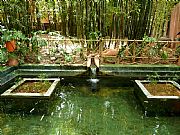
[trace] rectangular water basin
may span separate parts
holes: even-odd
[[[137,86],[135,92],[146,112],[152,115],[153,114],[171,114],[179,114],[180,116],[180,85],[176,82],[175,81],[161,80],[155,81],[155,82],[147,80],[135,80],[136,86]]]
[[[1,97],[8,98],[44,98],[50,98],[50,97],[55,89],[56,87],[56,86],[60,80],[61,79],[55,78],[48,78],[44,79],[38,78],[22,78],[24,79],[18,82],[18,83],[14,85],[3,93],[2,92]]]

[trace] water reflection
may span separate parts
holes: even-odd
[[[92,92],[94,92],[98,91],[99,87],[98,86],[99,79],[88,79],[88,81],[90,84],[90,88]]]
[[[12,113],[0,112],[0,133],[8,135],[14,134],[21,135],[28,135],[32,134],[45,135],[112,135],[117,135],[121,134],[123,135],[136,134],[134,135],[143,134],[161,134],[165,135],[170,134],[178,134],[180,130],[179,128],[180,122],[180,117],[170,117],[172,118],[164,117],[145,117],[141,111],[140,107],[137,103],[134,94],[133,87],[105,87],[100,81],[92,80],[96,82],[99,91],[93,92],[88,90],[93,86],[82,83],[82,85],[71,83],[61,84],[54,95],[54,98],[43,105],[42,106],[43,102],[35,102],[32,107],[27,109],[31,113],[27,113],[24,109],[23,113],[16,111],[19,113],[11,112]],[[4,103],[0,102],[1,108],[7,105],[13,111],[12,107],[13,105],[6,102]],[[18,105],[23,104],[22,100],[18,100]],[[45,109],[49,110],[49,113],[44,113]]]

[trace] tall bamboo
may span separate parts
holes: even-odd
[[[63,35],[67,35],[76,36],[79,38],[90,38],[89,35],[90,33],[99,31],[103,37],[108,36],[115,38],[123,38],[127,37],[130,39],[142,39],[145,33],[149,36],[159,36],[166,35],[166,31],[168,22],[170,17],[170,12],[174,4],[180,0],[170,0],[172,1],[164,0],[106,0],[27,0],[1,0],[3,16],[3,23],[9,28],[15,28],[23,31],[28,33],[30,31],[36,26],[37,30],[41,30],[40,13],[42,10],[41,8],[48,6],[48,11],[44,11],[47,18],[48,16],[50,23],[53,21],[53,26],[50,30],[61,30]],[[39,5],[40,1],[44,1],[44,5]],[[14,4],[11,8],[7,8],[10,4]],[[51,17],[53,19],[50,21]]]

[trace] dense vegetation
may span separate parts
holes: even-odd
[[[9,28],[14,28],[18,30],[22,30],[26,34],[30,33],[32,30],[36,30],[43,29],[41,22],[42,18],[48,20],[49,25],[48,30],[50,31],[55,30],[62,31],[63,35],[77,36],[79,38],[87,38],[103,36],[108,36],[116,38],[122,38],[127,37],[130,39],[141,39],[145,35],[151,35],[155,37],[166,36],[167,32],[167,28],[172,7],[180,0],[114,0],[28,0],[1,0],[1,15],[0,17],[5,26]]]
[[[32,30],[36,30],[43,29],[41,22],[42,19],[47,19],[49,24],[48,31],[56,30],[61,31],[63,35],[73,36],[77,36],[79,38],[96,38],[100,36],[109,36],[113,38],[123,38],[127,37],[130,39],[141,39],[145,34],[149,36],[153,36],[157,38],[161,36],[167,36],[167,28],[170,16],[171,11],[175,4],[179,2],[180,0],[1,0],[0,11],[0,18],[4,25],[10,29],[13,28],[23,31],[25,34],[29,34]]]

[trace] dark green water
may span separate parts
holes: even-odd
[[[122,85],[121,80],[116,81],[111,79],[110,80],[102,79],[98,82],[97,87],[98,91],[91,92],[92,84],[85,79],[81,79],[79,78],[75,80],[69,79],[64,79],[56,91],[56,92],[52,100],[43,105],[38,107],[33,107],[39,104],[44,104],[37,101],[31,102],[34,106],[21,109],[21,105],[27,101],[21,100],[17,101],[19,102],[14,103],[14,101],[9,101],[1,102],[0,125],[0,135],[69,135],[180,135],[180,117],[149,117],[145,116],[134,95],[134,88],[127,85]],[[13,108],[15,104],[19,107]],[[29,102],[27,102],[26,105],[27,107]],[[13,102],[14,104],[9,104]]]

